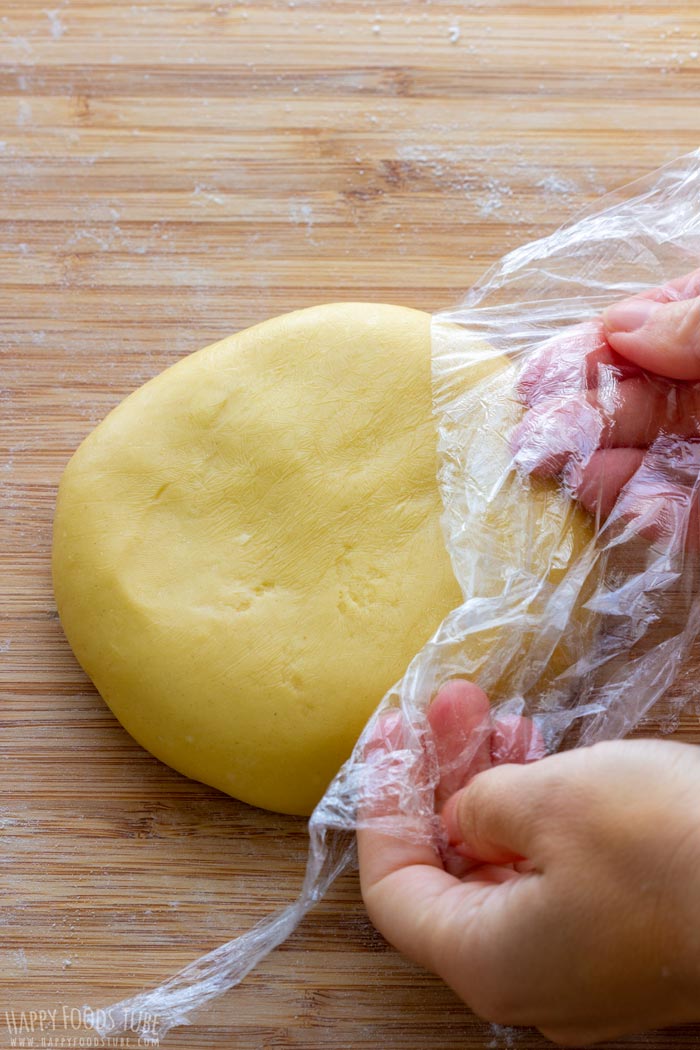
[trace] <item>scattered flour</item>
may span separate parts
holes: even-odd
[[[7,43],[16,50],[28,56],[33,56],[34,52],[29,40],[25,37],[16,36],[18,37],[7,37]]]
[[[289,218],[292,223],[306,226],[306,237],[309,243],[313,246],[318,245],[313,235],[315,221],[315,217],[312,204],[308,200],[302,199],[293,199],[289,205]]]
[[[479,177],[475,175],[472,151],[461,148],[443,148],[427,144],[427,145],[403,146],[397,150],[397,158],[407,164],[416,175],[433,179],[444,187],[454,190],[476,190],[479,185]]]
[[[60,12],[57,8],[52,10],[46,10],[45,13],[49,20],[51,36],[52,36],[54,40],[58,40],[63,36],[66,31],[66,27],[60,16]]]
[[[513,196],[513,192],[511,186],[494,177],[489,177],[485,183],[486,191],[477,198],[479,205],[479,215],[483,217],[487,217],[491,215],[496,211],[502,208],[505,200]]]
[[[511,1048],[515,1046],[517,1042],[523,1038],[524,1031],[502,1025],[492,1024],[491,1029],[494,1036],[487,1046],[492,1050],[500,1050],[500,1048]]]
[[[191,194],[197,203],[203,203],[204,200],[208,200],[220,205],[226,204],[226,198],[222,194],[218,193],[213,189],[203,184],[197,184]]]
[[[483,147],[460,145],[441,147],[429,143],[417,144],[400,146],[396,152],[397,159],[405,168],[406,183],[432,182],[436,191],[462,192],[471,200],[481,218],[498,217],[499,221],[520,221],[529,209],[522,204],[525,196],[533,194],[549,202],[560,211],[563,205],[573,206],[585,195],[602,195],[607,189],[593,167],[575,169],[576,178],[543,164],[539,168],[529,152],[515,144],[504,147]],[[435,129],[435,134],[441,138],[453,130],[446,125]],[[463,127],[455,126],[454,135],[457,142],[464,131]]]
[[[579,186],[572,180],[561,177],[552,172],[536,183],[536,187],[541,189],[548,193],[567,196],[579,191]]]
[[[32,123],[32,109],[31,104],[22,98],[18,103],[17,112],[17,118],[16,122],[18,127],[23,127]]]

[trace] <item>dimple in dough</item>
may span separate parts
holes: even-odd
[[[60,484],[54,532],[54,585],[60,617],[75,654],[120,722],[144,747],[177,770],[257,806],[297,814],[309,813],[350,751],[368,716],[446,615],[461,601],[439,522],[442,509],[436,478],[436,431],[431,395],[429,314],[400,307],[346,302],[303,310],[265,322],[183,359],[128,397],[87,438],[70,461]]]

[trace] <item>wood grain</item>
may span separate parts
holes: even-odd
[[[56,619],[48,571],[52,510],[60,471],[80,440],[126,393],[186,353],[243,326],[293,308],[326,300],[366,298],[436,309],[456,299],[503,251],[555,227],[598,195],[698,146],[700,19],[696,4],[632,2],[379,0],[179,0],[123,5],[94,0],[5,0],[0,8],[0,304],[2,488],[0,675],[2,732],[0,1045],[10,1045],[3,1013],[107,1003],[157,981],[295,896],[307,848],[303,821],[258,812],[175,774],[145,754],[114,721],[73,660]],[[537,1033],[500,1034],[475,1019],[447,989],[390,950],[365,919],[354,875],[343,878],[292,938],[235,991],[212,1005],[194,1028],[174,1030],[167,1045],[193,1050],[382,1047],[422,1050],[514,1045],[529,1050],[546,1046]],[[700,1028],[684,1028],[609,1044],[616,1047],[696,1047]],[[696,719],[687,715],[679,733],[696,740]]]

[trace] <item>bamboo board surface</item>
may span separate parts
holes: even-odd
[[[125,394],[185,354],[239,328],[296,307],[339,299],[371,299],[434,309],[449,305],[503,252],[553,228],[599,195],[699,145],[700,12],[689,2],[535,2],[412,0],[174,0],[131,5],[91,0],[4,0],[0,7],[0,287],[2,543],[0,551],[0,674],[2,734],[0,1046],[11,1045],[5,1012],[59,1010],[54,1036],[77,1037],[61,1013],[86,1002],[99,1007],[156,982],[292,899],[300,886],[306,850],[304,821],[261,813],[179,776],[148,756],[118,726],[77,666],[57,624],[48,572],[52,512],[59,473],[79,441]],[[194,1028],[173,1030],[165,1045],[193,1050],[376,1047],[427,1050],[511,1045],[530,1050],[548,1045],[534,1031],[500,1036],[470,1014],[449,990],[391,950],[365,920],[354,874],[344,877],[293,936],[236,990],[211,1005]],[[700,1028],[684,1028],[620,1041],[608,1046],[696,1047]],[[695,740],[695,722],[688,716],[678,733]]]

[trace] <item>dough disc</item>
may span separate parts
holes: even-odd
[[[179,771],[252,804],[289,813],[308,814],[349,752],[369,715],[460,598],[440,528],[441,503],[436,480],[436,434],[431,395],[429,314],[399,307],[349,303],[317,307],[270,320],[187,357],[132,394],[85,440],[67,467],[60,486],[54,536],[54,584],[61,621],[75,654],[120,722],[149,751]]]

